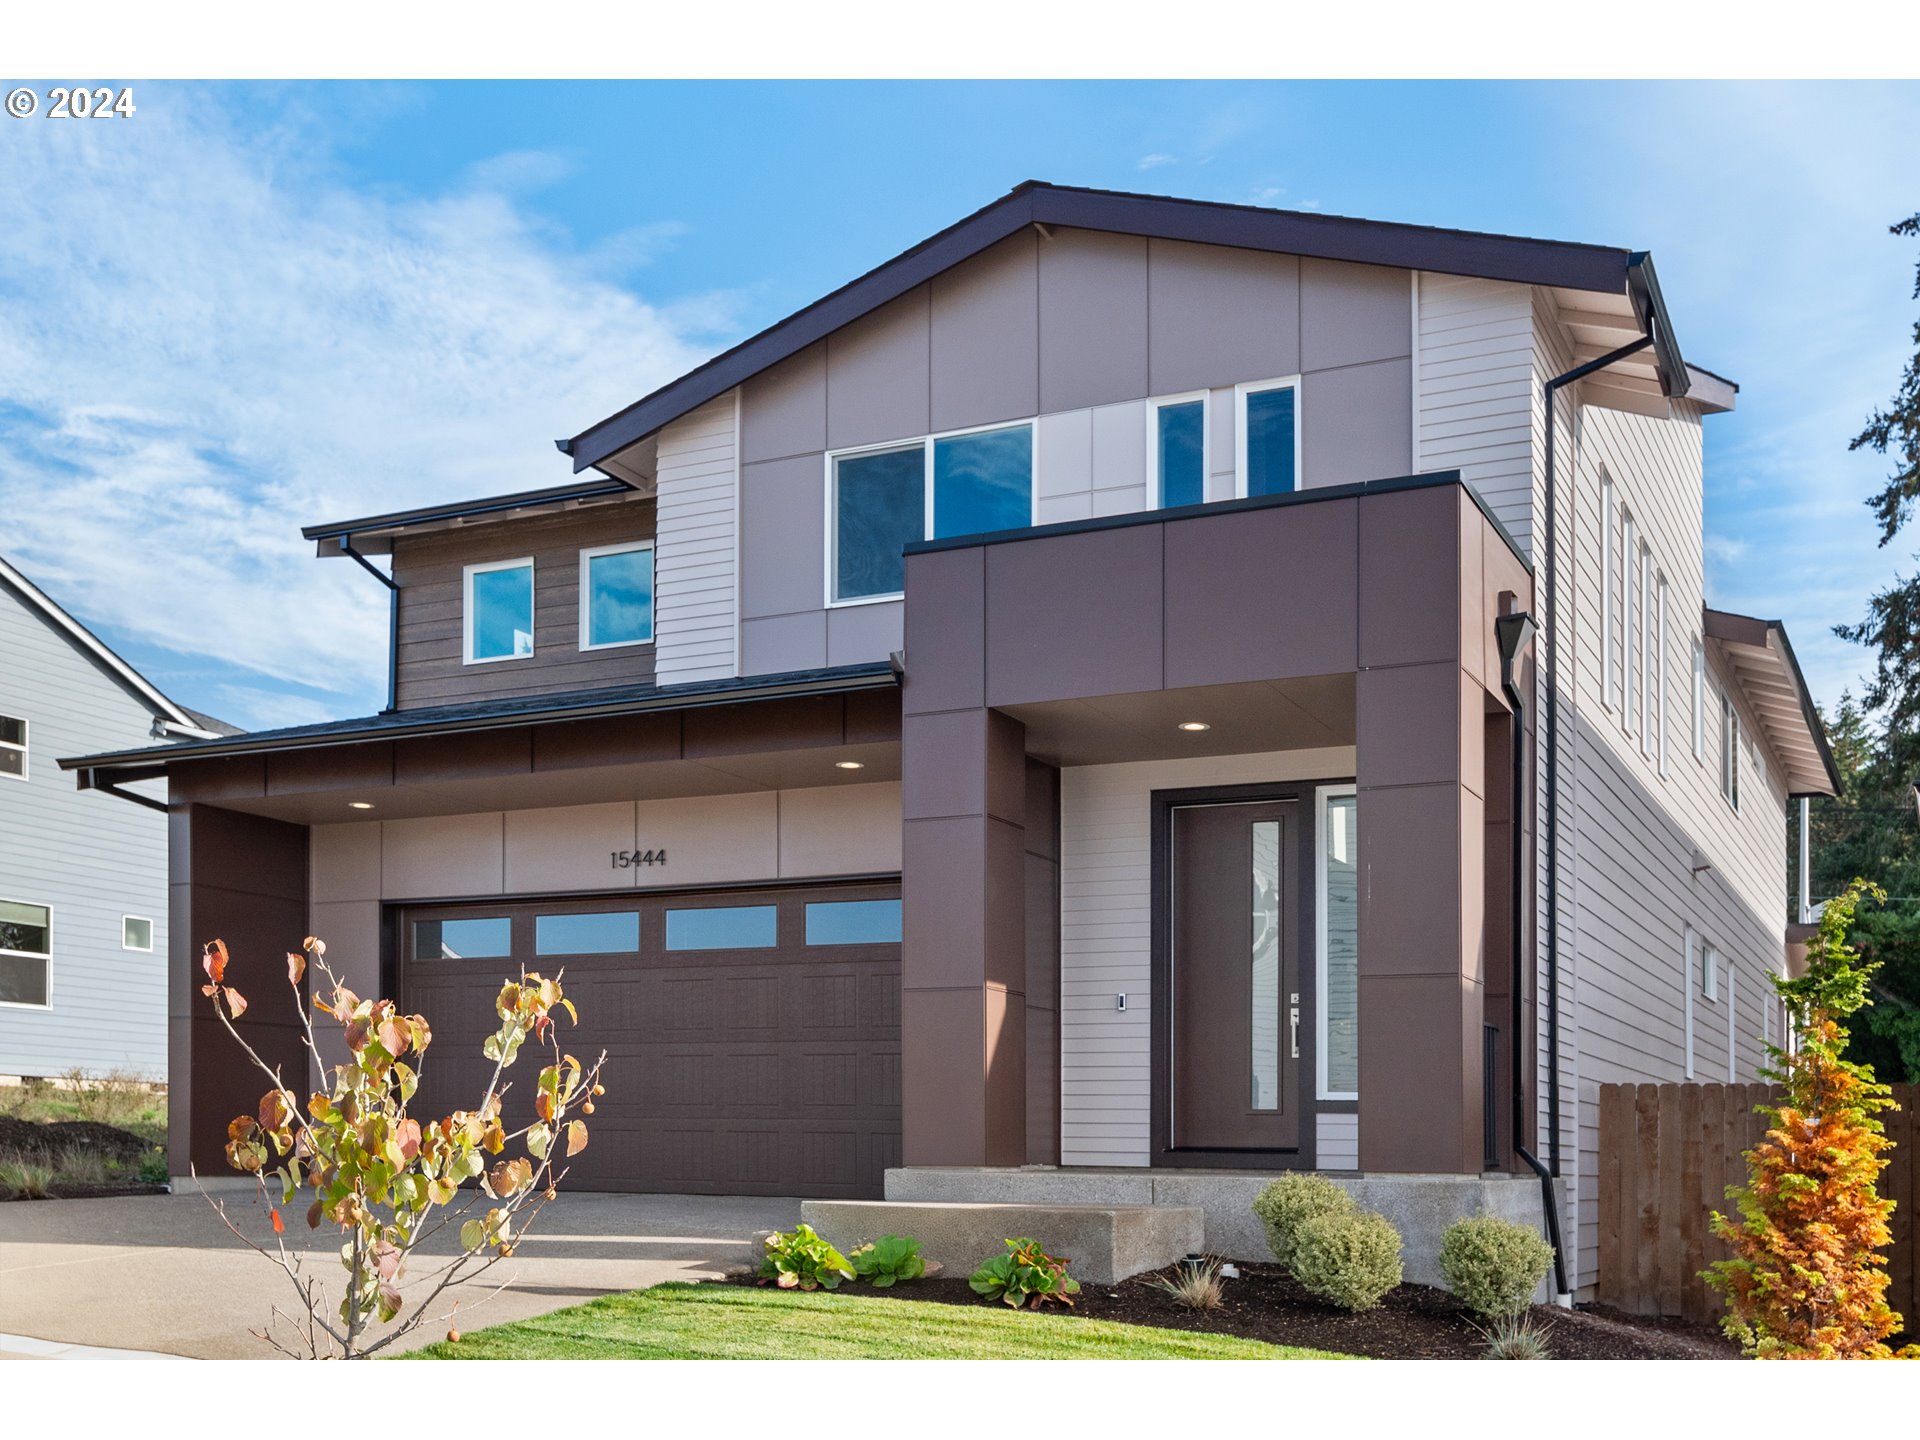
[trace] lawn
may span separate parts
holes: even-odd
[[[1323,1352],[1233,1338],[1092,1320],[1054,1313],[1027,1313],[985,1303],[977,1307],[919,1303],[848,1293],[800,1293],[736,1286],[671,1283],[601,1299],[524,1321],[472,1332],[456,1343],[441,1342],[407,1358],[478,1359],[1343,1359]]]

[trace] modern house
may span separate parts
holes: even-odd
[[[565,967],[585,1048],[609,1050],[608,1093],[573,1183],[614,1189],[926,1199],[1199,1195],[1213,1248],[1234,1246],[1250,1185],[1283,1168],[1390,1177],[1563,1225],[1569,1285],[1594,1275],[1596,1086],[1612,1080],[1750,1077],[1778,1023],[1763,978],[1785,963],[1786,800],[1835,788],[1815,712],[1779,624],[1708,610],[1702,590],[1702,424],[1733,409],[1736,386],[1684,361],[1649,256],[1631,251],[1030,183],[565,442],[572,483],[311,527],[320,554],[392,586],[391,705],[362,719],[68,760],[84,786],[166,778],[172,812],[173,1166],[217,1166],[226,1119],[254,1096],[194,990],[197,945],[218,934],[237,950],[255,1044],[301,1065],[276,957],[315,932],[361,990],[394,993],[436,1024],[428,1105],[472,1103],[502,973]]]
[[[76,1069],[92,1075],[119,1072],[155,1081],[167,1075],[168,853],[165,795],[129,791],[145,808],[78,791],[59,769],[58,757],[95,749],[230,735],[238,732],[167,698],[6,560],[0,557],[0,1077],[60,1077]]]

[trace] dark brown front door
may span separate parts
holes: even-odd
[[[1297,953],[1299,805],[1295,800],[1181,806],[1172,810],[1171,1022],[1172,1144],[1175,1149],[1276,1150],[1297,1148],[1301,1102],[1299,1071],[1300,990]]]

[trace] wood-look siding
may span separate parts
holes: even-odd
[[[654,645],[583,651],[579,644],[580,552],[587,548],[654,538],[655,506],[649,499],[591,505],[562,515],[483,524],[395,542],[393,574],[401,588],[398,704],[401,709],[646,682],[654,678]],[[535,564],[534,653],[528,657],[469,665],[463,662],[463,578],[466,565],[531,556]]]

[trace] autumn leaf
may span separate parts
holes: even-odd
[[[569,1158],[587,1147],[588,1140],[588,1131],[584,1122],[576,1119],[568,1123],[566,1154]]]
[[[276,1235],[283,1234],[285,1227],[279,1209],[270,1207],[270,1211],[272,1227]]]
[[[242,994],[232,987],[225,987],[223,993],[228,1005],[231,1018],[237,1019],[248,1009],[248,1003]]]
[[[216,939],[207,943],[203,949],[203,966],[210,980],[217,985],[223,981],[229,958],[228,951],[223,941]]]
[[[377,1031],[379,1042],[390,1055],[397,1057],[405,1052],[410,1042],[410,1026],[404,1018],[392,1016],[380,1022]]]
[[[324,956],[327,948],[323,940],[313,936],[308,936],[303,939],[303,949],[319,956]]]
[[[304,976],[307,962],[304,955],[296,952],[286,952],[288,976],[290,983],[296,986],[300,984]]]

